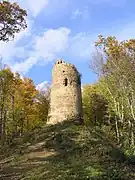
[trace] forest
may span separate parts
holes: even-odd
[[[46,133],[43,138],[52,138],[45,147],[52,147],[49,143],[53,140],[53,148],[58,152],[60,152],[60,158],[65,158],[66,155],[68,156],[67,164],[71,160],[69,155],[67,155],[67,151],[62,150],[58,148],[69,148],[71,154],[74,152],[83,153],[79,156],[80,160],[88,150],[88,148],[96,147],[98,145],[87,140],[94,138],[94,132],[99,139],[99,134],[103,137],[99,140],[103,147],[106,147],[106,143],[110,144],[116,147],[119,158],[122,156],[122,163],[125,161],[132,164],[132,167],[128,166],[126,170],[120,164],[121,159],[114,165],[111,164],[112,168],[107,174],[103,176],[97,170],[94,165],[92,167],[97,174],[91,175],[82,168],[81,163],[72,164],[72,174],[69,174],[68,170],[66,175],[61,168],[66,169],[71,169],[58,160],[61,163],[59,168],[55,163],[53,171],[49,175],[50,166],[45,167],[45,169],[41,170],[36,174],[36,170],[34,169],[34,174],[30,176],[30,173],[26,179],[38,179],[39,174],[48,168],[48,175],[43,174],[39,179],[80,179],[106,179],[135,179],[135,173],[133,172],[135,160],[134,156],[135,154],[135,39],[131,39],[122,41],[117,40],[115,36],[110,36],[106,37],[99,35],[95,43],[95,50],[92,55],[92,59],[89,63],[89,69],[98,75],[98,81],[92,84],[83,85],[82,98],[83,103],[84,123],[83,127],[78,127],[83,129],[84,135],[80,134],[83,141],[78,140],[77,143],[82,143],[83,146],[86,142],[86,147],[73,145],[73,140],[65,139],[72,135],[73,137],[75,132],[81,133],[80,129],[77,130],[75,126],[70,133],[67,125],[51,127],[50,132],[46,124],[49,108],[49,96],[50,88],[46,91],[38,91],[32,79],[23,77],[18,73],[13,73],[9,66],[8,68],[1,67],[0,72],[0,123],[1,161],[5,152],[9,153],[8,148],[12,152],[18,148],[17,140],[22,138],[21,145],[26,141],[33,141],[34,143],[33,136],[37,141],[41,140],[36,136],[40,136],[42,132]],[[6,41],[7,44],[10,39],[14,40],[15,33],[19,33],[23,29],[27,28],[27,24],[24,17],[27,16],[26,11],[22,9],[15,3],[10,3],[7,1],[2,1],[0,4],[0,41]],[[60,129],[66,127],[67,136]],[[19,154],[23,154],[21,150],[23,146],[19,146]],[[97,154],[102,152],[101,145]],[[55,138],[53,135],[49,135],[49,133],[55,132]],[[90,162],[88,162],[83,166],[89,165],[90,168]],[[59,177],[58,170],[61,169],[59,173],[64,175],[60,176]],[[65,137],[64,141],[62,141],[61,137]],[[77,158],[77,154],[75,154],[73,158]],[[93,152],[90,148],[88,153]],[[94,155],[87,155],[87,157],[91,157]],[[103,155],[105,154],[100,154],[101,160]],[[5,173],[5,171],[0,171],[0,173]],[[114,170],[117,166],[117,172]],[[87,162],[86,156],[84,161]],[[108,136],[108,140],[104,138]],[[62,154],[64,151],[66,154]],[[93,133],[92,135],[88,133]]]

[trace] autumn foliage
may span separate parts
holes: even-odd
[[[112,135],[116,138],[118,144],[123,147],[125,151],[130,151],[134,152],[135,140],[135,39],[124,40],[122,41],[117,40],[115,36],[103,37],[101,34],[95,44],[95,52],[93,55],[93,59],[90,63],[90,67],[98,76],[98,81],[96,85],[99,94],[105,98],[107,102],[107,116],[108,126],[111,130]],[[94,101],[99,102],[95,98],[93,99],[95,100],[90,103],[94,104]],[[102,120],[102,126],[106,126],[104,122]],[[100,108],[100,103],[96,105]],[[87,101],[85,99],[85,103],[88,102],[88,98]],[[96,114],[100,112],[99,110]]]
[[[21,78],[19,73],[14,74],[9,68],[5,68],[7,69],[2,69],[0,72],[0,137],[5,140],[9,135],[11,137],[16,136],[20,136],[26,132],[27,132],[31,131],[37,127],[41,126],[46,123],[49,105],[49,101],[46,93],[45,92],[41,94],[36,88],[33,81],[29,78]]]

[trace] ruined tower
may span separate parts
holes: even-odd
[[[80,121],[82,120],[82,103],[81,84],[81,80],[80,75],[75,66],[71,64],[67,63],[62,60],[58,60],[55,64],[53,69],[52,72],[52,83],[50,97],[50,110],[48,118],[47,124],[55,124],[59,122],[61,122],[65,120],[72,120],[74,119]]]

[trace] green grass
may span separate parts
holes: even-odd
[[[114,139],[110,135],[109,138],[105,132],[98,128],[88,127],[81,125],[76,125],[70,122],[65,122],[65,123],[52,126],[46,126],[42,128],[28,134],[21,138],[14,140],[12,146],[8,147],[2,147],[0,154],[0,163],[1,167],[0,172],[0,179],[5,180],[71,180],[130,180],[135,179],[135,166],[133,162],[132,165],[124,154],[122,150],[118,148]]]

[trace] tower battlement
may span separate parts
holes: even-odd
[[[58,60],[57,60],[54,66],[54,68],[57,67],[68,66],[66,67],[69,68],[67,67],[72,68],[77,71],[76,67],[74,67],[76,66],[70,63],[67,63],[61,59],[60,59]],[[59,65],[60,66],[58,66],[58,65]]]

